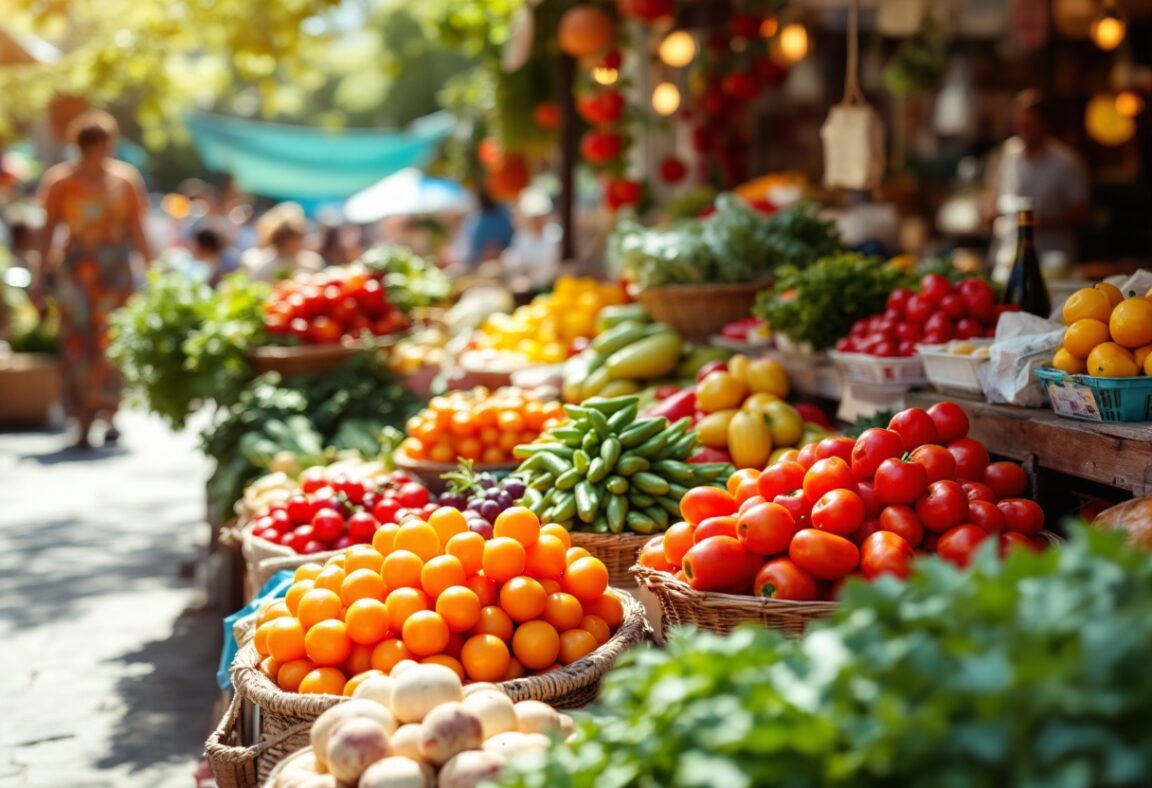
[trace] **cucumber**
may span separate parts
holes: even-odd
[[[623,476],[628,476],[639,472],[646,471],[651,467],[650,463],[646,458],[625,454],[618,462],[615,469],[617,473]]]
[[[666,529],[670,523],[668,513],[662,508],[658,506],[650,506],[643,510],[644,514],[657,523],[661,530]]]
[[[558,491],[568,491],[573,489],[583,476],[576,468],[570,468],[556,478],[555,486]]]
[[[528,486],[531,489],[542,492],[548,490],[555,482],[555,477],[549,473],[543,473],[532,481]]]
[[[612,533],[622,533],[629,507],[627,498],[617,495],[613,495],[608,497],[606,509],[606,516],[609,528]]]
[[[628,428],[635,421],[639,411],[638,405],[633,404],[611,415],[608,420],[610,428],[613,434],[619,434]]]
[[[623,410],[634,406],[638,407],[640,396],[632,395],[613,398],[593,397],[586,400],[582,403],[584,407],[597,410],[608,416],[612,416]]]
[[[626,516],[626,524],[629,529],[637,533],[645,535],[655,533],[660,529],[657,523],[642,512],[635,510],[630,510]]]
[[[646,472],[640,472],[631,477],[631,483],[635,485],[640,491],[655,496],[660,496],[668,494],[670,490],[670,485],[668,481],[662,477],[652,473]]]
[[[575,498],[578,518],[586,523],[590,523],[595,519],[600,507],[601,502],[593,485],[586,480],[582,480],[575,488]]]
[[[614,437],[609,437],[601,444],[600,453],[600,457],[604,462],[609,472],[613,470],[620,457],[622,450],[620,440]]]
[[[645,508],[651,506],[656,505],[656,498],[641,492],[634,488],[628,494],[629,500],[631,505],[638,508]]]
[[[666,427],[666,419],[659,418],[641,420],[622,432],[619,437],[622,447],[628,449],[641,445],[661,432]]]
[[[553,522],[564,522],[572,520],[576,515],[576,504],[575,495],[571,493],[561,493],[557,497],[553,505]]]
[[[518,458],[526,458],[543,453],[551,454],[566,459],[570,459],[574,451],[574,448],[561,443],[549,442],[544,443],[537,443],[523,444],[516,446],[513,450],[513,455]]]
[[[680,519],[681,515],[679,499],[669,496],[660,496],[656,498],[657,505],[669,514],[673,519]]]
[[[589,430],[582,440],[581,446],[589,455],[598,454],[599,450],[598,448],[601,441],[599,434],[594,430]]]
[[[601,440],[605,439],[611,436],[612,432],[607,417],[597,409],[588,409],[587,411],[591,425]]]
[[[663,433],[659,433],[635,448],[630,449],[628,453],[653,460],[661,457],[667,445],[667,436]]]
[[[540,458],[541,468],[556,476],[560,476],[572,468],[571,459],[567,460],[550,453],[542,453],[535,456]]]
[[[623,495],[627,493],[631,486],[630,482],[622,476],[615,475],[608,478],[605,485],[608,492],[617,495]]]
[[[588,481],[592,483],[597,483],[603,480],[607,475],[609,470],[606,464],[602,458],[597,457],[591,461],[586,477]]]
[[[660,473],[667,478],[672,479],[678,482],[690,482],[694,480],[696,476],[696,471],[693,465],[678,461],[666,459],[662,459],[653,464],[653,470]]]
[[[565,444],[574,448],[578,448],[583,437],[583,431],[579,429],[570,427],[559,427],[550,431],[551,437]]]
[[[590,464],[590,458],[587,452],[582,449],[577,449],[573,455],[573,467],[582,474],[586,473]]]

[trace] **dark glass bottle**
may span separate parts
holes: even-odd
[[[1031,207],[1022,207],[1018,212],[1018,236],[1014,264],[1007,286],[1005,296],[1005,303],[1018,305],[1023,311],[1043,317],[1048,318],[1051,312],[1051,303],[1047,287],[1043,277],[1033,238],[1033,213]]]

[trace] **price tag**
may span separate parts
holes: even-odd
[[[1103,419],[1092,391],[1086,387],[1069,383],[1053,383],[1049,383],[1049,393],[1053,409],[1058,414],[1070,417],[1101,422]]]

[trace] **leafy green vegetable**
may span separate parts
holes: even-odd
[[[505,773],[503,785],[524,788],[659,786],[934,787],[1011,786],[1080,788],[1147,785],[1152,762],[1152,676],[1146,668],[1152,645],[1152,555],[1128,547],[1120,535],[1076,529],[1067,546],[1038,555],[1018,550],[1000,563],[990,543],[967,573],[935,558],[920,560],[908,585],[888,578],[871,585],[857,581],[846,584],[838,614],[795,641],[772,632],[746,629],[724,638],[681,630],[672,634],[666,649],[633,651],[605,678],[600,705],[578,727],[575,741],[517,759]]]
[[[447,301],[451,292],[451,281],[435,263],[415,254],[410,248],[396,245],[382,244],[366,250],[359,260],[367,267],[383,273],[390,303],[408,314],[415,308],[435,306]]]
[[[848,333],[854,321],[883,311],[888,295],[896,288],[905,283],[905,276],[900,270],[883,265],[880,260],[853,253],[841,253],[826,257],[807,267],[787,266],[779,270],[774,288],[761,293],[752,314],[765,320],[773,330],[786,334],[795,342],[810,343],[815,350],[826,349]]]

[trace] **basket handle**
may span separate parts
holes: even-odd
[[[859,0],[851,0],[849,7],[849,22],[847,34],[847,43],[848,47],[845,83],[845,93],[841,102],[841,106],[852,106],[866,104],[866,99],[860,87],[858,74],[859,68],[858,37]]]
[[[243,700],[239,693],[234,693],[232,700],[219,725],[210,735],[206,743],[206,751],[214,750],[221,754],[226,753],[237,754],[233,761],[254,760],[270,748],[311,728],[312,721],[301,722],[267,739],[250,746],[222,744],[222,740],[238,729],[240,717],[243,706]]]

